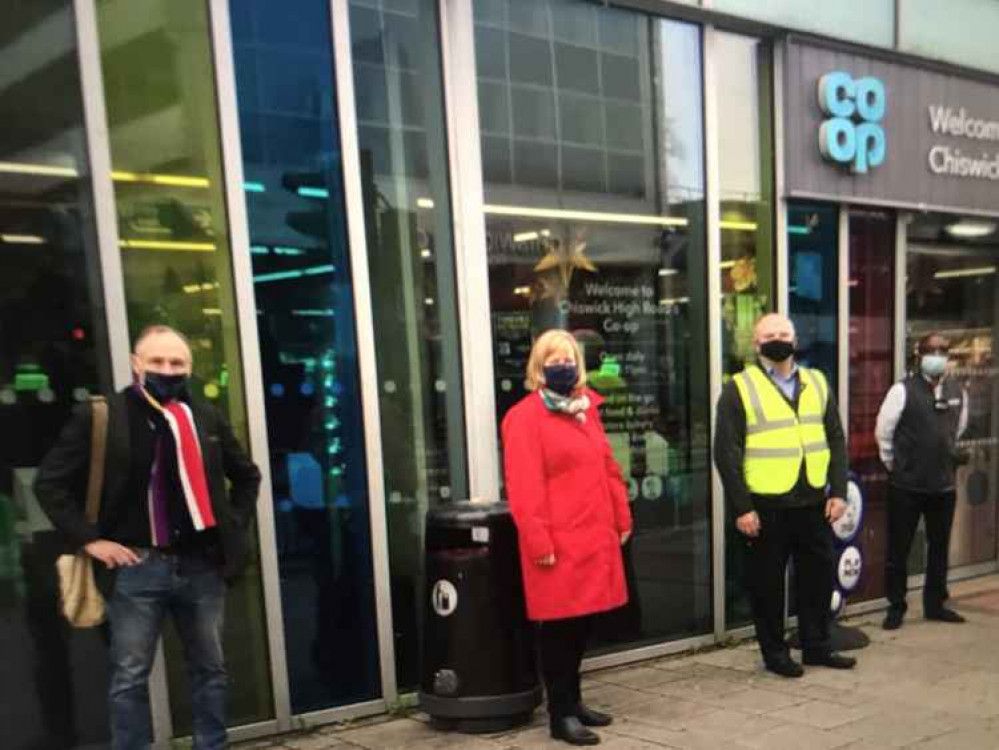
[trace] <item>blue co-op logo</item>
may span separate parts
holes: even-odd
[[[886,112],[886,94],[884,85],[878,78],[868,77],[856,79],[846,72],[838,71],[821,76],[818,86],[819,105],[823,113],[828,116],[821,126],[819,136],[819,148],[824,158],[833,162],[850,166],[853,172],[862,174],[884,162],[886,154],[886,135],[880,123]]]

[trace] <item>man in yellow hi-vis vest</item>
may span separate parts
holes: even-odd
[[[746,582],[759,645],[767,669],[785,677],[800,677],[804,670],[792,657],[784,637],[785,575],[788,559],[794,556],[799,625],[804,664],[851,669],[856,660],[832,652],[829,640],[829,622],[835,559],[831,526],[845,511],[846,473],[846,446],[836,404],[822,372],[795,364],[794,355],[796,340],[793,324],[784,316],[769,313],[756,323],[753,340],[760,360],[734,377],[725,387],[718,403],[714,459],[746,554]]]

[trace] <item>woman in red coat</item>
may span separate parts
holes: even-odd
[[[579,672],[592,615],[622,606],[628,601],[621,548],[631,534],[632,523],[626,488],[604,432],[597,409],[603,399],[585,387],[583,360],[576,340],[566,331],[551,330],[539,337],[533,346],[527,369],[527,387],[531,392],[508,412],[502,426],[505,479],[509,503],[518,532],[528,618],[537,622],[543,676],[546,684],[552,736],[577,745],[599,743],[599,736],[586,727],[610,725],[612,717],[587,708],[581,701]]]

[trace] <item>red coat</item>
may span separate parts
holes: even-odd
[[[619,535],[633,528],[627,491],[603,429],[597,409],[603,398],[588,390],[591,405],[582,424],[573,416],[548,410],[537,392],[529,394],[508,412],[502,426],[506,491],[518,534],[528,619],[534,620],[561,619],[609,610],[624,605],[628,599]],[[535,560],[554,553],[557,562],[551,567],[538,566]]]

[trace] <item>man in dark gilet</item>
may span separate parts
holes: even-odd
[[[927,619],[953,623],[963,622],[961,615],[946,607],[949,543],[956,501],[955,476],[959,458],[957,442],[967,423],[967,399],[959,383],[947,375],[949,342],[936,332],[921,339],[917,346],[917,370],[891,387],[878,413],[876,432],[881,458],[890,473],[890,496],[888,510],[888,549],[886,567],[886,589],[890,607],[882,627],[889,630],[900,628],[906,611],[907,559],[920,516],[926,520],[927,560],[924,590],[924,614]]]

